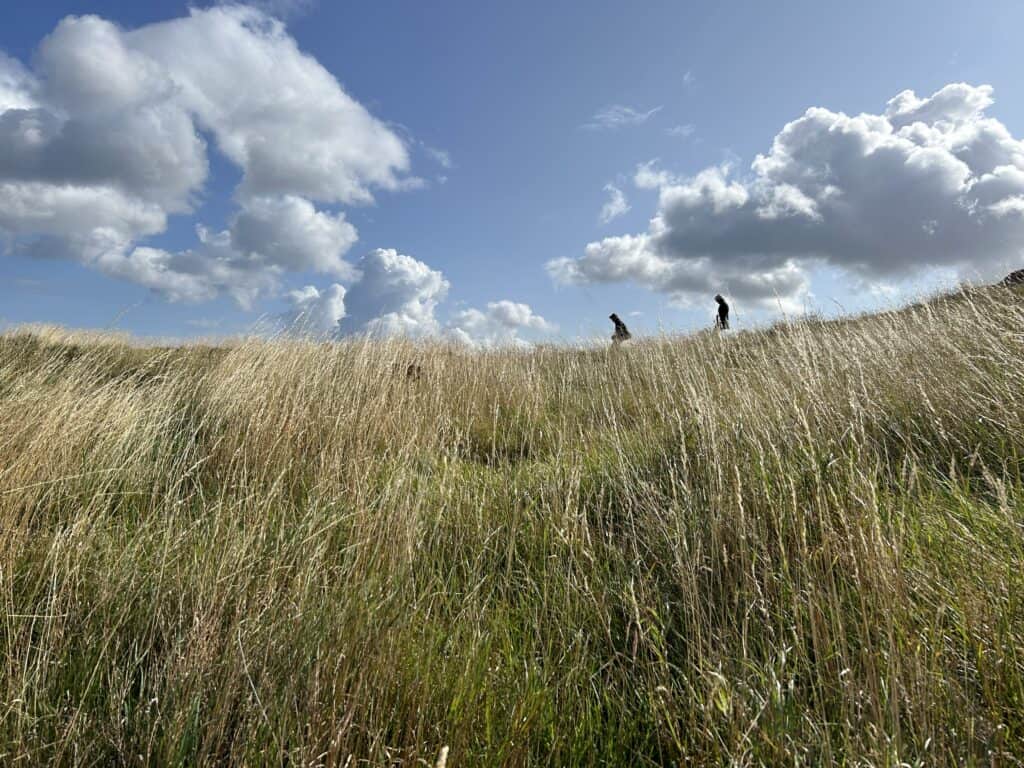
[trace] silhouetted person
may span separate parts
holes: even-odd
[[[1024,269],[1013,271],[1003,279],[1000,284],[1008,287],[1024,285]]]
[[[631,339],[631,335],[626,326],[616,314],[612,313],[608,318],[614,323],[615,329],[611,338],[614,345]]]
[[[716,327],[721,330],[729,330],[729,305],[720,294],[715,296],[715,300],[718,304],[718,310],[716,323]]]

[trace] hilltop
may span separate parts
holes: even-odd
[[[618,349],[467,350],[401,341],[246,341],[224,346],[147,347],[122,339],[43,328],[0,335],[0,576],[4,605],[0,762],[36,764],[434,764],[445,749],[449,765],[828,764],[1007,764],[1024,760],[1024,401],[1024,300],[1014,288],[964,290],[896,311],[826,322],[813,318],[756,331],[634,341]]]

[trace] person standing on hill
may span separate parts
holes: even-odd
[[[718,308],[716,326],[719,330],[729,330],[729,306],[722,295],[719,294],[715,296],[715,300],[718,304]]]
[[[618,316],[616,313],[612,313],[609,318],[614,324],[615,328],[612,339],[613,344],[617,345],[630,339],[631,335],[623,321]]]

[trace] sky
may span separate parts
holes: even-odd
[[[1024,265],[1024,49],[1018,44],[1024,9],[1020,2],[668,2],[457,2],[280,0],[245,6],[216,3],[38,0],[4,16],[0,31],[0,325],[48,323],[166,338],[217,337],[283,328],[333,335],[366,333],[448,338],[473,345],[567,341],[611,334],[610,312],[617,312],[637,335],[710,326],[716,292],[728,297],[738,329],[809,311],[831,314],[889,306],[961,280],[990,281]]]

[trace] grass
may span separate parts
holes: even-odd
[[[1013,290],[971,290],[892,312],[837,321],[782,323],[763,331],[638,341],[619,349],[546,348],[475,353],[407,342],[254,340],[221,347],[148,348],[117,338],[31,328],[0,335],[0,762],[11,765],[435,765],[507,765],[1010,765],[1024,762],[1024,304]],[[419,380],[403,375],[411,361],[424,368]]]

